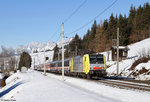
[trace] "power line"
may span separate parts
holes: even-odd
[[[53,39],[54,35],[55,37],[58,32],[61,26],[60,24],[58,28],[56,31],[55,31],[51,37],[51,39]],[[59,37],[60,37],[60,36],[59,35]],[[57,38],[57,40],[58,40],[58,39]]]
[[[86,26],[92,22],[100,16],[110,8],[119,0],[115,0],[115,1],[101,12],[95,17],[87,23],[82,26],[74,31],[71,32],[65,35],[69,35],[74,33],[82,29]]]
[[[77,11],[85,4],[87,0],[83,0],[85,1],[80,5],[79,6],[69,17],[64,20],[64,23],[66,23]]]
[[[69,17],[64,20],[64,23],[66,23],[78,10],[85,4],[87,0],[84,0],[83,4],[82,2],[80,6],[79,4],[79,7],[76,9],[75,10]],[[56,34],[56,32],[57,34],[60,28],[61,28],[61,24],[60,24],[57,30],[54,32],[52,38],[51,36],[51,40]],[[59,35],[59,37],[60,37],[60,36]]]

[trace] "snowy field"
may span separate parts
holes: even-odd
[[[7,94],[2,97],[0,97],[2,102],[5,100],[6,101],[10,101],[10,100],[18,102],[67,102],[147,102],[149,101],[150,93],[148,92],[139,91],[135,90],[131,90],[115,88],[101,84],[97,82],[92,82],[87,80],[74,78],[65,76],[65,82],[61,82],[62,77],[58,75],[52,74],[47,73],[47,76],[45,76],[40,72],[30,70],[26,73],[22,73],[18,72],[15,74],[11,76],[6,80],[7,86],[1,89],[0,88],[0,93],[5,90],[12,86],[18,84],[16,83],[21,83]]]

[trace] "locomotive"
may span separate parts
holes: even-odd
[[[84,54],[86,55],[78,56],[70,58],[64,60],[64,74],[66,75],[80,77],[87,78],[98,77],[102,77],[106,75],[106,63],[105,56],[102,54]],[[46,63],[46,69],[48,72],[59,73],[61,74],[62,72],[62,61],[60,60],[56,60],[58,61],[49,62],[51,63]],[[44,66],[43,64],[39,66],[37,70],[42,70],[40,71],[44,70]]]

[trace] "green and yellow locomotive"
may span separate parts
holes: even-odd
[[[84,77],[84,78],[88,77],[86,78],[97,77],[102,77],[106,75],[106,65],[105,56],[102,54],[86,54],[82,56],[77,56],[73,58],[71,58],[70,63],[70,72],[75,75],[78,76]]]

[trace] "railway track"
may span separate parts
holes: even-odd
[[[117,87],[123,89],[131,89],[136,90],[149,91],[150,93],[150,81],[145,81],[133,80],[123,79],[125,80],[118,79],[120,80],[109,79],[105,78],[101,79],[97,79],[93,78],[94,79],[84,79],[86,80],[97,82],[102,83],[106,85],[112,86],[113,87]],[[74,77],[76,78],[80,78],[80,77]],[[73,76],[69,76],[67,77],[71,77]],[[56,74],[59,75],[61,74]],[[82,79],[83,79],[85,78],[81,78]],[[49,71],[48,73],[50,73]]]
[[[134,80],[129,80],[131,81],[127,80],[116,80],[104,79],[100,79],[102,80],[97,80],[98,82],[103,83],[110,86],[115,87],[117,87],[125,89],[133,89],[137,90],[150,91],[150,84],[141,83]]]

